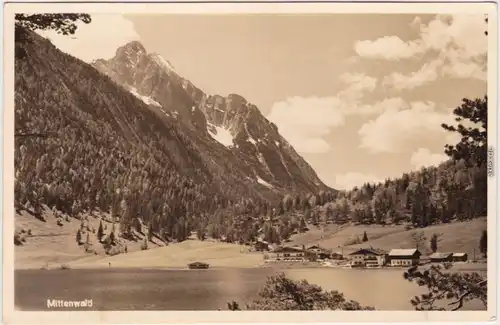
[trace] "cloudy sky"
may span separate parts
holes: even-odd
[[[93,23],[81,27],[74,38],[50,37],[59,48],[89,62],[95,58],[111,58],[118,47],[132,40],[140,40],[149,52],[157,52],[170,61],[179,73],[210,94],[238,93],[257,105],[268,119],[276,123],[281,133],[313,167],[325,183],[336,188],[350,188],[368,181],[378,181],[426,166],[438,164],[446,158],[443,154],[444,144],[456,140],[439,126],[442,122],[453,122],[452,110],[460,104],[462,98],[483,96],[486,92],[485,60],[487,51],[484,16],[462,14],[453,16],[394,14],[265,15],[215,16],[204,15],[192,16],[156,15],[129,16],[93,14]]]

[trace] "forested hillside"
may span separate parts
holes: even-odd
[[[15,195],[17,209],[31,209],[40,219],[43,204],[75,217],[94,211],[109,212],[119,220],[124,229],[130,228],[134,218],[139,217],[158,232],[163,228],[170,235],[181,238],[186,236],[195,219],[201,220],[201,213],[212,213],[242,201],[259,207],[266,204],[272,196],[255,181],[248,180],[243,172],[229,160],[224,166],[213,163],[217,151],[203,150],[167,117],[161,118],[139,99],[90,66],[58,50],[47,40],[28,30],[17,28],[16,35],[15,125],[20,133],[50,133],[45,137],[16,136],[15,164],[16,170]]]
[[[405,174],[400,178],[386,181],[382,184],[366,184],[361,187],[342,193],[332,202],[326,204],[325,209],[328,213],[328,219],[333,221],[340,220],[346,216],[354,222],[365,223],[393,223],[408,222],[423,227],[436,222],[449,222],[453,220],[463,220],[486,215],[487,206],[486,185],[486,169],[476,166],[468,166],[462,161],[449,161],[437,167],[424,168],[420,171]]]
[[[139,229],[138,224],[145,224],[148,230],[168,240],[184,240],[195,230],[202,239],[207,234],[214,238],[226,237],[230,240],[247,241],[255,237],[249,229],[259,229],[259,216],[263,218],[281,198],[284,189],[278,185],[272,187],[260,180],[243,160],[205,133],[195,134],[172,114],[167,114],[160,108],[149,104],[88,64],[58,50],[50,41],[39,36],[32,29],[57,28],[64,33],[75,20],[82,19],[77,15],[66,20],[63,15],[19,15],[16,27],[15,86],[15,122],[16,132],[15,169],[15,209],[31,211],[34,216],[43,221],[44,205],[53,210],[61,218],[87,219],[89,215],[103,216],[120,225],[116,232],[125,237]]]

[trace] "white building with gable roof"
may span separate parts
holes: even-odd
[[[420,258],[421,254],[418,249],[392,249],[387,256],[391,266],[409,266],[418,265]]]

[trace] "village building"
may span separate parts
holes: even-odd
[[[431,263],[435,263],[452,262],[453,253],[447,253],[449,252],[443,253],[436,252],[436,253],[431,254],[429,257],[429,259]]]
[[[312,252],[321,252],[323,249],[318,245],[314,245],[309,247],[308,246],[308,250]]]
[[[386,264],[386,258],[387,254],[383,251],[377,249],[371,248],[364,248],[356,251],[350,254],[349,253],[349,257],[350,263],[352,267],[380,267]]]
[[[388,258],[391,266],[407,266],[418,265],[421,255],[420,251],[417,249],[393,249],[388,253]]]
[[[343,253],[338,252],[334,252],[330,254],[330,259],[335,260],[343,260],[344,258],[342,254]]]
[[[300,249],[295,247],[278,247],[272,251],[271,256],[270,254],[271,259],[278,261],[305,261],[306,259],[306,252],[304,249]]]
[[[310,246],[307,250],[309,254],[313,254],[315,257],[315,258],[320,260],[329,259],[331,255],[331,252],[317,245],[312,245],[314,246]]]
[[[455,262],[466,262],[468,259],[468,255],[465,253],[453,253],[452,257],[452,261]]]

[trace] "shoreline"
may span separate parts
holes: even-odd
[[[143,270],[185,271],[198,271],[201,269],[191,269],[187,266],[164,266],[160,265],[140,266],[133,266],[121,265],[115,266],[111,265],[95,264],[90,263],[87,265],[83,264],[73,265],[68,265],[67,269],[59,265],[44,267],[26,266],[14,267],[14,271],[31,271],[36,270],[45,271],[62,270],[60,271],[83,270]],[[339,267],[323,266],[320,264],[297,264],[293,263],[287,264],[282,264],[274,263],[272,264],[263,264],[251,266],[239,265],[227,265],[210,267],[205,270],[219,270],[242,269],[277,269],[281,270],[294,269],[318,269],[333,270],[362,271],[404,271],[408,267],[395,267],[389,266],[373,268],[363,267],[356,267],[352,268],[346,267]],[[487,272],[487,263],[465,264],[457,264],[453,265],[450,271],[461,272]],[[420,267],[427,267],[428,265],[420,265]]]

